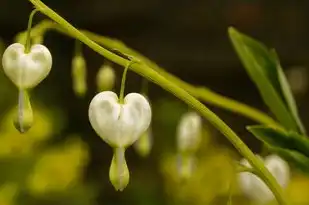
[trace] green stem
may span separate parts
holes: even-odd
[[[149,95],[148,94],[149,81],[145,78],[142,79],[141,93],[145,96]]]
[[[171,80],[164,77],[152,69],[146,64],[140,63],[136,63],[131,65],[130,69],[160,86],[164,89],[170,92],[196,110],[200,112],[202,116],[208,120],[220,131],[249,162],[256,171],[260,177],[272,191],[280,204],[285,205],[287,204],[284,199],[284,195],[280,186],[270,172],[266,168],[261,160],[257,158],[252,152],[242,141],[230,127],[222,121],[219,117],[186,91],[172,82]],[[38,0],[28,0],[31,2],[45,14],[56,22],[65,29],[68,33],[88,46],[92,49],[106,58],[120,65],[125,67],[130,61],[115,54],[96,43],[90,39],[84,34],[74,27],[60,16],[40,1]]]
[[[256,169],[254,169],[250,167],[243,166],[239,165],[240,166],[237,166],[236,172],[238,173],[245,172],[249,172],[253,174],[257,175],[257,174],[255,170]]]
[[[75,51],[75,56],[82,56],[82,43],[80,41],[76,40],[75,41],[75,48],[74,53]]]
[[[196,87],[190,84],[183,81],[175,76],[170,74],[153,62],[147,58],[132,49],[129,48],[124,44],[120,41],[106,37],[87,31],[81,31],[92,40],[105,47],[111,49],[118,50],[136,57],[166,78],[170,79],[175,84],[186,90],[188,92],[193,96],[207,103],[227,110],[232,112],[246,117],[255,121],[259,123],[268,125],[274,127],[274,128],[283,130],[283,128],[280,124],[270,117],[265,113],[255,108],[230,98],[221,95],[214,92],[207,88],[203,87]],[[66,35],[68,35],[64,29],[59,27],[56,23],[48,20],[44,20],[39,24],[34,27],[31,36],[34,37],[38,35],[43,35],[48,29],[53,29]],[[73,37],[75,36],[69,35]]]
[[[25,46],[25,53],[29,53],[30,52],[31,38],[31,29],[34,15],[40,10],[38,9],[34,9],[31,13],[29,17],[27,31],[27,36]]]
[[[125,84],[126,80],[127,72],[131,64],[131,62],[126,66],[125,67],[122,77],[120,92],[119,99],[119,103],[122,103],[120,104],[124,103],[124,96]]]

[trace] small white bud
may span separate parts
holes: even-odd
[[[149,128],[134,144],[134,147],[138,154],[143,157],[147,157],[149,154],[151,150],[152,146],[152,136],[151,129]]]
[[[148,128],[150,124],[151,120],[151,108],[149,103],[146,98],[142,95],[137,93],[131,93],[127,95],[124,99],[124,103],[119,103],[118,96],[114,92],[110,91],[105,91],[96,95],[92,100],[90,104],[88,113],[89,115],[89,120],[93,128],[100,137],[112,147],[127,147],[133,144]]]
[[[264,204],[274,199],[274,195],[264,182],[260,178],[253,174],[248,172],[238,174],[238,178],[240,187],[247,196],[253,200],[258,202]],[[289,166],[283,159],[276,155],[271,155],[266,157],[264,161],[266,167],[269,171],[274,177],[282,188],[285,188],[288,184],[290,179]],[[248,167],[251,167],[246,159],[241,160],[241,164]]]
[[[114,87],[115,81],[116,76],[113,68],[108,64],[104,64],[99,70],[97,74],[96,79],[97,87],[99,92],[103,91],[107,91],[112,89]]]
[[[7,48],[4,53],[2,58],[2,62],[3,68],[5,73],[16,86],[21,89],[27,89],[32,88],[39,84],[43,80],[46,78],[50,71],[52,66],[52,57],[49,51],[45,46],[37,44],[32,46],[29,53],[25,53],[25,46],[19,43],[14,43]]]
[[[80,96],[80,97],[84,96],[87,90],[87,75],[86,62],[83,56],[79,55],[75,56],[74,56],[72,60],[72,75],[73,89],[76,95]]]
[[[200,116],[194,112],[190,112],[183,115],[177,128],[177,146],[179,151],[182,152],[195,152],[198,148],[200,144],[201,140],[202,130],[202,120]]]

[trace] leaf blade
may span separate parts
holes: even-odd
[[[252,133],[257,138],[265,143],[270,145],[274,147],[278,147],[282,148],[299,152],[308,157],[309,157],[309,139],[306,137],[302,135],[298,134],[294,132],[287,132],[273,128],[273,127],[261,125],[256,125],[258,126],[249,126],[247,127],[248,131]]]
[[[252,80],[256,85],[264,101],[277,118],[283,125],[286,128],[290,130],[299,131],[299,127],[296,121],[293,117],[290,110],[287,108],[287,104],[283,93],[281,90],[281,85],[279,81],[276,62],[274,61],[274,57],[270,52],[264,45],[253,39],[239,32],[233,28],[229,28],[229,32],[230,38],[235,49],[237,53],[247,72]]]

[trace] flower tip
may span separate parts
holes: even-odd
[[[129,182],[129,171],[124,156],[124,150],[120,148],[117,148],[115,151],[110,168],[109,175],[110,180],[116,191],[123,191],[127,186]]]

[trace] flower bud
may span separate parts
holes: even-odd
[[[151,150],[152,146],[152,136],[151,129],[149,128],[134,144],[134,147],[138,154],[143,157],[147,157],[149,154]]]
[[[194,112],[190,112],[185,114],[184,114],[181,119],[177,129],[177,146],[179,151],[182,152],[189,152],[191,153],[196,151],[200,145],[202,133],[202,120],[200,116]]]
[[[99,70],[96,77],[97,88],[99,92],[104,91],[105,91],[113,89],[115,82],[115,78],[116,78],[114,70],[109,64],[104,64]]]
[[[268,203],[270,201],[274,199],[274,195],[264,182],[257,176],[249,172],[245,172],[238,174],[238,178],[240,187],[247,196],[253,200],[262,204]],[[288,184],[290,179],[289,172],[289,166],[283,159],[276,155],[270,155],[264,159],[265,166],[274,177],[282,188],[285,188]],[[243,159],[241,162],[242,165],[249,167],[251,167],[247,160]]]
[[[20,133],[24,133],[28,131],[31,127],[33,124],[33,113],[29,98],[28,93],[25,91],[20,91],[19,94],[18,106],[17,106],[13,121],[15,127]]]
[[[123,191],[126,186],[128,185],[129,181],[129,172],[125,158],[125,149],[123,148],[116,148],[113,156],[111,166],[110,165],[109,177],[112,184],[116,190],[117,191]]]
[[[87,90],[87,74],[86,63],[84,57],[80,55],[76,55],[78,56],[73,57],[72,62],[72,75],[73,89],[76,95],[81,97],[84,96]]]

